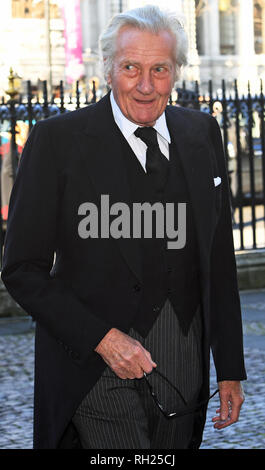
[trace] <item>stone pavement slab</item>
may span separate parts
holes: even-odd
[[[240,293],[243,319],[245,357],[248,380],[244,382],[245,400],[239,422],[221,431],[214,430],[211,420],[218,406],[218,397],[213,399],[209,404],[203,442],[200,449],[265,449],[265,420],[264,416],[265,400],[265,290]],[[32,449],[33,391],[34,351],[34,324],[29,317],[23,318],[1,319],[0,326],[0,449]],[[211,390],[216,389],[216,379],[213,363],[211,363]]]

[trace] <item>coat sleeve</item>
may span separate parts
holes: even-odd
[[[91,312],[64,282],[50,275],[53,263],[56,246],[56,232],[58,216],[60,208],[60,197],[59,166],[56,160],[56,150],[53,146],[50,136],[51,123],[43,121],[35,125],[26,143],[19,165],[10,200],[8,221],[1,277],[7,289],[16,302],[54,337],[64,349],[71,352],[71,357],[78,363],[82,364],[94,353],[94,349],[111,327]]]
[[[221,210],[215,231],[211,252],[210,271],[210,340],[217,376],[217,381],[228,380],[242,380],[246,379],[243,352],[243,339],[240,300],[239,296],[237,278],[237,272],[234,249],[230,200],[229,189],[222,138],[219,125],[213,117],[211,120],[212,131],[212,139],[218,172],[221,179]]]

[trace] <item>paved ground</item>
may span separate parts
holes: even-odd
[[[264,416],[265,400],[265,290],[241,293],[241,299],[243,315],[245,355],[248,380],[244,385],[246,399],[241,415],[240,421],[226,430],[219,431],[213,430],[211,418],[214,414],[218,404],[218,399],[213,399],[209,407],[202,449],[265,449],[265,420]],[[29,317],[23,321],[0,319],[0,381],[1,385],[0,394],[0,449],[32,449],[33,381],[33,373],[34,335]],[[212,391],[216,387],[214,370],[212,366],[211,383]]]

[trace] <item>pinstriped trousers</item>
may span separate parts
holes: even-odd
[[[78,407],[72,421],[78,432],[83,448],[89,449],[183,449],[188,447],[192,434],[194,415],[190,414],[179,418],[168,419],[164,417],[152,398],[145,379],[121,379],[107,366],[100,378]],[[202,384],[202,331],[201,310],[199,306],[187,336],[183,334],[179,326],[177,317],[168,298],[164,306],[145,339],[131,327],[128,334],[140,342],[151,354],[152,358],[157,364],[157,369],[165,375],[179,389],[186,401],[190,404],[195,404]],[[183,410],[183,403],[173,388],[168,385],[157,373],[153,372],[147,377],[158,398],[168,412]]]

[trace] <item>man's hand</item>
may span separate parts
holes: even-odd
[[[126,334],[115,328],[112,328],[104,337],[97,346],[95,350],[111,368],[115,372],[117,376],[123,379],[143,378],[143,372],[150,373],[157,364],[153,362],[150,353],[136,340]]]
[[[214,428],[218,429],[222,429],[238,421],[239,416],[241,407],[244,401],[244,394],[243,389],[239,381],[222,381],[218,383],[219,387],[220,403],[220,408],[215,411],[219,415],[215,417],[211,420],[215,423]]]

